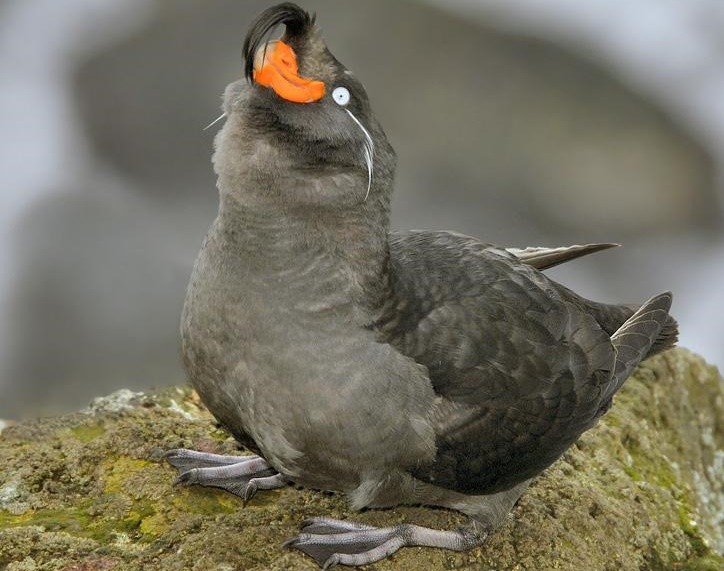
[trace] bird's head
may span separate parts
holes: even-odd
[[[354,206],[388,203],[395,162],[394,152],[372,112],[366,92],[359,80],[336,59],[328,49],[312,16],[295,4],[283,3],[265,10],[251,25],[243,46],[244,78],[229,85],[224,96],[223,108],[227,121],[217,137],[214,161],[221,192],[241,194],[254,199],[293,205]],[[267,41],[269,33],[279,25],[285,25],[285,33],[279,40]]]

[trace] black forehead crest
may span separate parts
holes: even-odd
[[[244,61],[244,74],[247,80],[251,81],[253,77],[254,56],[259,48],[263,43],[267,34],[277,26],[282,24],[286,26],[286,37],[291,38],[304,36],[313,28],[315,21],[315,16],[310,14],[292,2],[286,2],[271,7],[260,14],[250,27],[243,45],[242,54]]]

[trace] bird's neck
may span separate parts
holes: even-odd
[[[260,204],[253,201],[239,201],[234,195],[223,195],[215,231],[221,247],[243,274],[240,278],[259,287],[279,288],[292,292],[295,304],[306,300],[311,308],[331,305],[354,307],[357,313],[369,314],[372,321],[388,293],[388,269],[389,259],[387,206],[381,203],[364,205],[347,209],[312,206],[273,206],[268,203]]]

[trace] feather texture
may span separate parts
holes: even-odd
[[[555,248],[535,247],[528,247],[523,249],[511,248],[507,248],[507,251],[513,254],[522,261],[540,270],[544,270],[583,256],[619,246],[619,244],[609,243],[596,243],[598,244],[575,245]]]

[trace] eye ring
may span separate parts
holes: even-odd
[[[347,88],[340,86],[334,89],[332,93],[332,97],[335,102],[336,103],[341,106],[346,106],[349,102],[351,98],[349,91]]]

